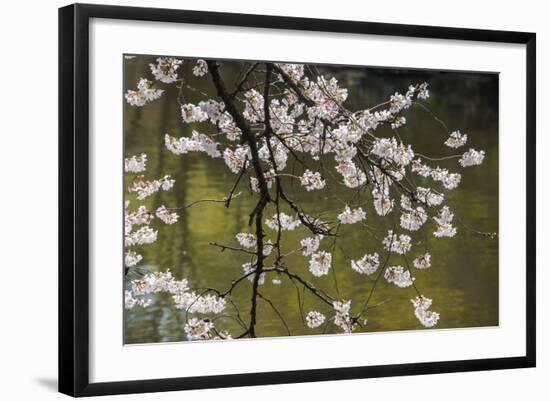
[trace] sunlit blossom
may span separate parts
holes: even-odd
[[[306,317],[306,321],[309,328],[316,328],[320,326],[325,322],[326,318],[323,314],[317,311],[310,311],[307,315]]]
[[[125,158],[125,172],[128,173],[128,172],[137,173],[145,171],[146,167],[147,157],[147,155],[143,153],[141,155],[137,156],[132,156],[129,158]]]
[[[165,145],[168,150],[177,155],[185,154],[192,151],[203,152],[213,158],[221,157],[221,153],[218,149],[219,144],[206,135],[193,130],[191,137],[182,137],[177,139],[167,134],[165,136]]]
[[[457,231],[455,227],[453,227],[451,223],[452,223],[454,215],[451,211],[448,206],[444,206],[444,207],[440,209],[439,214],[433,219],[437,224],[437,229],[434,233],[434,237],[451,237],[455,236]]]
[[[401,227],[410,231],[416,231],[420,229],[423,224],[427,221],[428,215],[425,209],[419,206],[418,207],[409,209],[404,211],[401,215],[400,219],[400,223]]]
[[[394,233],[393,230],[389,230],[387,236],[383,239],[382,243],[383,243],[385,249],[400,254],[405,254],[410,250],[411,246],[411,236],[402,234],[400,235]]]
[[[304,256],[309,256],[313,253],[317,251],[320,245],[320,241],[323,237],[318,235],[317,236],[309,237],[305,238],[300,241],[300,244],[302,248],[302,252]]]
[[[196,76],[201,77],[208,73],[208,67],[206,61],[201,59],[198,59],[195,66],[193,68],[193,74]]]
[[[166,191],[172,188],[175,182],[168,174],[162,178],[158,180],[148,181],[150,180],[145,180],[143,176],[137,177],[128,188],[128,192],[132,193],[136,193],[138,199],[142,200],[152,195],[157,192],[161,189]]]
[[[450,133],[449,138],[445,141],[445,145],[452,148],[458,148],[466,144],[467,140],[467,136],[466,134],[462,134],[461,132],[457,130]]]
[[[444,199],[444,195],[433,190],[429,188],[417,187],[416,190],[416,198],[421,202],[429,206],[438,206],[442,203]]]
[[[211,335],[210,332],[214,327],[214,323],[210,321],[205,319],[201,319],[193,317],[184,325],[184,330],[189,341],[198,340],[202,340],[209,339]]]
[[[132,267],[136,265],[143,259],[142,255],[138,254],[134,251],[130,250],[125,253],[125,266],[128,267]]]
[[[154,88],[152,82],[142,77],[138,82],[137,86],[137,90],[128,90],[125,95],[127,101],[131,106],[141,107],[148,103],[160,98],[164,91],[163,89]]]
[[[462,156],[459,160],[459,164],[463,167],[473,166],[482,164],[483,161],[485,156],[485,152],[482,150],[478,151],[474,149],[471,148],[471,149],[462,155]]]
[[[432,266],[424,229],[438,238],[455,236],[454,213],[444,203],[454,199],[447,191],[458,187],[463,176],[453,170],[452,160],[464,168],[482,164],[486,151],[471,148],[461,155],[448,155],[450,149],[462,148],[468,141],[468,136],[456,130],[438,144],[445,153],[431,152],[405,142],[416,138],[404,125],[414,120],[408,108],[430,97],[427,83],[410,85],[406,92],[397,92],[375,105],[362,105],[359,110],[347,110],[348,90],[334,77],[322,75],[302,64],[274,63],[270,82],[259,80],[265,64],[253,65],[248,73],[255,82],[227,83],[228,96],[219,93],[211,98],[201,91],[213,90],[205,80],[215,73],[202,58],[190,63],[173,57],[160,57],[149,66],[151,80],[141,77],[135,90],[127,90],[124,96],[130,106],[142,107],[166,94],[177,95],[183,126],[180,138],[165,134],[164,143],[169,159],[159,165],[174,166],[175,156],[198,152],[219,160],[219,179],[235,185],[218,194],[195,194],[192,198],[224,203],[228,196],[245,193],[233,206],[241,207],[240,199],[249,197],[244,204],[251,228],[238,220],[235,241],[223,249],[242,259],[226,258],[227,273],[238,271],[231,283],[251,287],[269,282],[275,286],[281,285],[283,276],[288,279],[289,286],[263,288],[262,299],[295,285],[300,298],[301,291],[323,303],[332,303],[334,315],[311,309],[305,316],[306,325],[313,329],[332,322],[345,334],[366,323],[364,300],[357,307],[357,314],[351,315],[352,300],[342,299],[346,285],[331,291],[330,269],[347,260],[353,271],[362,275],[378,275],[374,278],[356,276],[371,292],[381,276],[389,283],[401,288],[416,287],[410,268],[425,270]],[[210,283],[195,282],[193,291],[187,279],[176,280],[170,271],[147,273],[156,260],[143,260],[149,253],[138,247],[156,242],[163,224],[176,224],[179,218],[177,211],[187,206],[170,203],[170,208],[160,203],[170,200],[157,193],[177,185],[169,174],[157,180],[146,176],[147,163],[156,168],[144,152],[123,159],[131,202],[126,199],[124,213],[124,265],[128,274],[124,300],[125,308],[146,307],[155,303],[161,311],[167,298],[181,313],[184,333],[188,340],[210,340],[231,338],[231,334],[219,328],[231,314],[229,310],[220,316],[212,317],[225,311],[227,301],[232,303],[233,287],[209,288]],[[377,251],[349,258],[343,233],[352,228],[339,226],[353,224],[363,234],[377,238],[388,253],[382,265]],[[432,299],[419,296],[411,300],[415,316],[425,328],[438,324],[439,314],[430,310]],[[301,204],[304,194],[331,205],[339,204],[345,207],[320,209]],[[202,86],[188,96],[186,89],[199,80],[202,76]],[[344,186],[348,196],[333,192],[332,183]],[[375,209],[372,223],[364,223],[368,208]],[[314,277],[298,276],[306,267]],[[413,247],[415,257],[409,267],[408,255]],[[385,236],[379,232],[393,226]],[[429,273],[414,271],[419,277]],[[170,294],[156,298],[157,292]],[[277,232],[262,231],[265,226]],[[324,235],[327,243],[320,249]],[[259,234],[238,231],[254,230]],[[244,78],[247,69],[239,74]]]
[[[223,157],[226,164],[232,172],[236,174],[241,171],[246,161],[250,159],[250,149],[245,145],[241,146],[238,146],[233,150],[229,148],[226,148],[223,153]]]
[[[183,122],[187,123],[202,122],[208,120],[208,114],[200,107],[190,103],[181,105],[181,114]]]
[[[366,218],[366,213],[359,207],[355,209],[351,209],[348,205],[346,205],[343,212],[338,215],[337,217],[341,224],[354,224],[363,220]]]
[[[177,222],[179,217],[177,213],[176,212],[172,212],[163,205],[162,205],[156,210],[155,215],[166,224],[173,224]]]
[[[161,57],[156,59],[157,63],[149,65],[152,73],[155,77],[155,79],[168,84],[177,81],[178,77],[177,72],[180,66],[183,62],[182,60],[170,57]]]
[[[265,222],[268,227],[274,230],[282,230],[291,231],[295,229],[302,224],[301,223],[300,220],[294,218],[282,212],[278,215],[276,214],[272,216],[272,218],[266,220]]]
[[[255,235],[251,233],[239,233],[235,236],[240,245],[245,248],[255,248],[257,240]]]
[[[249,262],[242,264],[243,272],[247,275],[247,279],[252,282],[255,280],[256,273],[256,265],[250,262]],[[258,278],[258,285],[263,285],[265,282],[265,278],[266,272],[261,272]]]
[[[423,296],[418,296],[414,299],[411,299],[414,309],[414,313],[417,318],[423,326],[429,328],[435,326],[438,322],[441,314],[429,310],[432,304],[432,300]]]
[[[419,256],[413,260],[413,266],[419,269],[427,269],[432,266],[431,265],[431,255],[427,252],[424,254]]]
[[[378,253],[371,254],[366,254],[361,258],[357,260],[352,260],[351,265],[352,269],[361,274],[369,275],[374,273],[380,266]]]
[[[340,327],[343,331],[343,332],[348,334],[353,331],[354,327],[350,314],[351,306],[351,300],[333,301],[333,308],[335,313],[334,320],[334,324]]]
[[[300,178],[301,185],[304,186],[307,191],[310,191],[318,189],[323,189],[326,184],[322,178],[320,172],[313,172],[307,169]]]
[[[384,276],[388,283],[392,283],[399,287],[404,288],[411,286],[413,284],[414,278],[411,276],[409,271],[404,269],[402,266],[390,266],[385,269]]]
[[[148,226],[144,226],[135,231],[129,233],[125,235],[125,246],[129,246],[138,245],[148,244],[152,243],[156,241],[158,232],[152,228]]]
[[[135,297],[131,291],[126,290],[125,293],[124,299],[125,305],[125,309],[132,309],[136,306],[144,307],[144,308],[149,306],[150,305],[152,301],[150,298],[136,297]]]
[[[317,277],[320,277],[324,275],[328,274],[332,261],[332,257],[331,253],[324,251],[318,251],[320,252],[313,253],[310,260],[309,265],[309,269],[312,274]]]

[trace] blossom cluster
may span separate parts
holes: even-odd
[[[137,84],[137,90],[128,90],[125,95],[126,100],[130,105],[140,107],[161,97],[164,92],[164,89],[158,89],[153,87],[154,83],[142,77]]]
[[[200,319],[195,317],[190,319],[185,325],[184,330],[188,339],[191,341],[196,340],[205,340],[211,338],[211,331],[214,327],[214,325],[211,321],[204,319]]]
[[[333,301],[333,308],[335,313],[334,320],[334,324],[338,326],[342,329],[344,333],[350,333],[353,331],[354,327],[350,314],[351,306],[351,300],[346,301],[342,300],[343,301]]]
[[[405,270],[402,266],[390,266],[385,269],[384,276],[388,283],[392,283],[399,287],[404,288],[408,287],[412,285],[415,279],[411,275],[409,270]]]
[[[454,131],[449,134],[449,138],[445,141],[445,145],[452,148],[457,148],[461,147],[465,145],[467,141],[467,136],[466,134],[462,134],[461,132],[457,130],[458,131]]]
[[[320,326],[325,322],[326,318],[323,314],[317,311],[311,311],[307,314],[306,318],[307,324],[309,328],[316,328]]]
[[[157,237],[158,231],[148,226],[142,226],[138,230],[130,232],[125,235],[125,245],[126,247],[138,245],[150,244],[156,241]]]
[[[255,235],[250,233],[239,233],[235,236],[240,245],[245,248],[255,248],[257,243],[257,240]]]
[[[430,268],[431,266],[431,257],[430,253],[427,252],[422,255],[419,256],[413,260],[413,264],[417,269],[421,269],[421,270]]]
[[[302,248],[302,252],[304,256],[309,256],[318,250],[321,241],[323,237],[322,235],[315,235],[317,236],[309,237],[305,238],[300,241],[300,244]]]
[[[173,224],[177,222],[179,217],[177,213],[173,212],[166,208],[166,206],[162,205],[156,210],[155,215],[166,224]]]
[[[428,220],[428,215],[425,209],[421,206],[413,207],[410,199],[407,195],[402,195],[401,202],[401,207],[403,211],[400,218],[400,223],[401,227],[407,230],[411,231],[415,231],[419,230],[422,226]],[[400,242],[396,240],[396,243],[400,243]]]
[[[125,306],[126,309],[132,309],[137,306],[144,307],[148,307],[151,303],[151,299],[149,298],[135,297],[132,293],[132,292],[127,290],[126,289],[124,298]]]
[[[149,273],[145,275],[140,279],[136,279],[131,282],[131,291],[127,291],[127,295],[132,299],[143,298],[151,294],[162,292],[171,294],[176,308],[184,310],[188,313],[214,314],[218,314],[224,311],[226,303],[224,298],[215,296],[210,294],[198,294],[194,291],[190,291],[188,285],[188,280],[184,279],[180,280],[176,280],[168,269],[166,272],[159,272]],[[134,304],[139,305],[139,303]]]
[[[251,262],[247,262],[242,265],[243,271],[249,281],[253,282],[255,281],[255,277],[257,273],[255,273],[257,270],[256,265]],[[259,274],[258,281],[258,285],[263,285],[265,282],[265,278],[266,274],[267,273],[263,272]]]
[[[437,229],[434,233],[434,237],[451,237],[455,236],[457,231],[455,227],[453,227],[452,223],[454,215],[451,211],[448,206],[443,206],[440,210],[439,214],[433,219],[437,224]]]
[[[165,145],[168,150],[177,155],[186,154],[190,152],[203,152],[213,158],[221,157],[221,152],[216,148],[220,145],[207,136],[194,130],[191,137],[182,137],[177,139],[167,134],[165,136]]]
[[[183,60],[178,59],[170,57],[160,57],[156,59],[157,64],[150,64],[150,69],[156,80],[169,84],[178,81],[178,75],[177,73],[180,66],[183,62]]]
[[[441,314],[429,310],[432,304],[432,299],[427,298],[423,296],[417,296],[416,298],[411,300],[414,307],[414,313],[417,318],[423,326],[429,328],[435,326],[439,320]]]
[[[172,188],[175,182],[170,175],[166,175],[160,179],[151,181],[147,180],[142,176],[136,177],[132,183],[128,188],[128,193],[136,193],[139,200],[142,200],[156,193],[161,189],[166,191]]]
[[[406,254],[410,250],[411,246],[411,237],[407,235],[403,234],[398,235],[393,232],[393,230],[389,230],[386,237],[384,238],[382,242],[384,246],[384,249],[400,254]]]
[[[366,214],[361,207],[352,210],[348,205],[346,205],[343,212],[338,215],[337,217],[341,225],[342,224],[354,224],[363,220],[366,218]]]
[[[226,302],[225,298],[215,296],[208,294],[198,294],[194,292],[179,292],[173,293],[173,299],[177,309],[182,309],[189,313],[198,313],[205,314],[209,313],[218,314],[224,311]]]
[[[146,168],[147,156],[146,154],[142,154],[139,156],[132,156],[129,158],[125,158],[125,172],[128,173],[128,172],[137,173],[145,171]]]
[[[325,187],[326,183],[319,172],[313,172],[307,169],[300,178],[301,185],[304,186],[307,191],[310,191],[318,189],[322,189]]]
[[[321,251],[311,254],[311,258],[309,264],[309,270],[314,276],[319,277],[328,274],[330,268],[332,263],[332,254],[326,251]]]
[[[301,221],[298,219],[296,219],[291,216],[282,212],[274,215],[271,218],[266,220],[265,223],[267,226],[273,230],[291,231],[294,230],[301,225]]]
[[[372,254],[366,254],[361,258],[357,260],[352,260],[351,265],[352,269],[359,273],[368,275],[372,274],[377,271],[380,265],[378,252],[377,254],[376,252]]]
[[[198,59],[195,66],[193,68],[193,74],[196,76],[201,77],[207,74],[208,72],[208,67],[206,61],[202,59]]]
[[[400,131],[409,123],[403,112],[431,97],[427,83],[411,84],[404,93],[395,92],[384,102],[374,107],[353,111],[346,108],[348,92],[335,77],[307,74],[303,64],[276,63],[272,65],[277,93],[262,90],[259,85],[239,85],[229,97],[221,97],[231,104],[212,99],[190,102],[179,97],[182,123],[192,132],[179,138],[164,134],[165,148],[177,156],[198,151],[218,160],[232,173],[249,185],[251,196],[269,191],[268,204],[281,195],[281,177],[289,177],[311,196],[327,191],[327,180],[348,189],[355,196],[368,195],[368,201],[350,199],[340,202],[345,207],[325,221],[309,216],[286,197],[294,216],[279,211],[262,222],[276,232],[310,230],[310,236],[301,238],[298,251],[308,258],[309,272],[316,277],[326,276],[332,267],[334,252],[319,249],[324,235],[331,235],[332,224],[351,225],[366,221],[366,209],[371,205],[378,216],[395,216],[394,228],[381,240],[381,247],[388,252],[388,258],[383,265],[377,252],[366,253],[358,259],[349,260],[354,271],[362,275],[382,274],[387,282],[402,288],[412,286],[415,280],[409,269],[398,265],[388,266],[391,254],[407,255],[418,242],[411,237],[433,225],[435,238],[453,237],[457,231],[453,224],[454,214],[446,203],[451,199],[447,192],[460,186],[462,175],[452,170],[446,160],[452,160],[463,168],[482,164],[486,151],[471,148],[462,154],[431,158],[424,155],[403,140]],[[127,306],[148,305],[151,301],[138,297],[161,290],[172,294],[176,307],[191,313],[219,313],[225,309],[225,299],[209,294],[196,294],[181,282],[178,290],[172,290],[174,283],[169,277],[152,275],[139,280],[127,296]],[[158,232],[149,225],[155,217],[167,224],[175,224],[179,219],[174,210],[162,205],[150,212],[143,206],[125,213],[125,247],[131,247],[155,242]],[[160,97],[164,90],[156,87],[158,83],[169,84],[184,81],[178,76],[183,60],[161,56],[149,67],[157,83],[141,78],[136,91],[129,90],[125,95],[129,105],[142,106]],[[252,233],[238,232],[235,237],[241,248],[235,250],[255,255],[241,267],[248,280],[265,284],[266,272],[257,273],[260,246],[265,257],[271,254],[274,243]],[[140,200],[174,186],[174,180],[169,176],[150,181],[138,175],[127,189]],[[184,330],[189,340],[215,339],[218,335],[212,320],[194,317],[186,321]],[[350,314],[351,300],[334,301],[334,324],[347,333],[352,332],[355,323]],[[422,296],[412,300],[417,318],[424,327],[431,327],[438,323],[439,314],[429,310],[432,300]],[[471,138],[455,129],[440,143],[447,152],[458,152]],[[125,170],[128,174],[145,172],[147,157],[143,154],[125,159]],[[317,328],[327,320],[324,314],[310,310],[305,319],[309,328]],[[423,270],[431,267],[431,256],[426,245],[425,252],[412,261],[412,267]],[[197,77],[204,77],[211,73],[205,60],[200,59],[187,70]],[[136,266],[143,258],[133,249],[126,249],[125,266]],[[296,161],[302,164],[301,173],[284,171]],[[411,235],[396,233],[396,225]],[[277,239],[278,255],[280,259],[280,238]],[[280,285],[281,279],[275,278],[272,282]],[[383,126],[389,131],[376,131]],[[444,161],[441,166],[431,162]]]
[[[167,224],[173,224],[177,222],[179,215],[175,212],[170,210],[163,205],[159,206],[154,212],[149,211],[145,205],[139,205],[135,210],[130,210],[130,201],[126,199],[124,210],[124,231],[125,237],[124,241],[125,251],[124,264],[126,269],[137,266],[141,262],[143,258],[133,247],[154,243],[157,239],[159,231],[150,226],[155,217]],[[128,189],[128,193],[136,193],[138,200],[142,200],[161,189],[168,190],[172,188],[175,182],[169,175],[165,176],[159,180],[147,181],[143,175],[135,177]],[[125,173],[141,173],[145,171],[147,158],[147,154],[142,154],[138,156],[132,156],[125,159]],[[140,306],[147,306],[145,303]]]
[[[471,148],[471,149],[463,154],[459,160],[459,164],[463,167],[465,167],[479,165],[483,162],[485,156],[485,152],[483,150],[479,151],[476,150]]]

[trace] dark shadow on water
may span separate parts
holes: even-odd
[[[36,382],[39,384],[43,387],[51,391],[57,392],[58,390],[58,382],[57,378],[45,378],[41,377],[43,378],[35,378]]]

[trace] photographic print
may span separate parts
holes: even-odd
[[[499,145],[499,73],[407,69],[383,66],[355,66],[188,58],[180,55],[123,55],[124,165],[124,248],[123,252],[124,344],[130,344],[366,333],[402,330],[454,329],[499,326]]]

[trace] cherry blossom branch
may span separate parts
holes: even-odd
[[[256,255],[256,252],[252,252],[248,250],[243,248],[239,248],[221,244],[214,242],[210,242],[209,245],[210,245],[221,248],[221,252],[225,251],[226,250],[230,250],[235,251],[242,252],[247,254]]]
[[[247,166],[248,158],[245,158],[242,168],[236,180],[235,181],[233,186],[230,191],[228,196],[226,198],[225,205],[227,209],[229,207],[235,191],[241,179],[246,171]]]
[[[238,92],[239,93],[242,89],[243,85],[245,84],[248,79],[250,75],[257,67],[260,63],[256,62],[256,63],[252,64],[248,70],[245,73],[242,78],[236,86],[230,96],[234,98]]]

